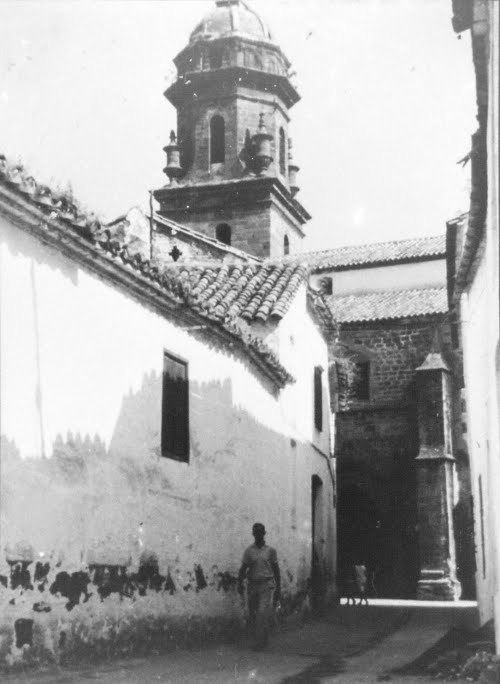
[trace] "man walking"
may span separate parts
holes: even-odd
[[[261,649],[267,645],[273,608],[277,605],[280,598],[280,572],[275,548],[266,545],[265,540],[266,529],[262,523],[254,523],[252,530],[255,542],[245,550],[238,578],[238,590],[241,595],[244,591],[244,581],[246,577],[248,584],[247,589],[249,616],[249,623],[254,631],[255,639],[255,649]]]

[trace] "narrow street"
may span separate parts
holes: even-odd
[[[287,625],[279,628],[266,652],[254,653],[245,642],[192,651],[184,651],[138,659],[100,664],[87,668],[37,671],[5,676],[2,680],[5,684],[84,684],[97,681],[108,684],[138,684],[144,682],[159,682],[175,684],[229,684],[235,682],[258,682],[264,684],[326,683],[331,682],[359,684],[387,680],[409,684],[422,683],[433,680],[421,677],[404,677],[392,672],[412,661],[436,643],[452,626],[467,624],[472,618],[474,610],[473,604],[461,603],[454,606],[418,607],[412,602],[405,606],[402,601],[400,605],[372,605],[368,607],[341,607],[324,618],[301,625]]]

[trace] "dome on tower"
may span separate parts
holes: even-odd
[[[199,40],[211,40],[238,35],[261,41],[273,41],[271,32],[259,15],[242,0],[217,0],[215,9],[205,16],[192,33],[189,40],[191,44]]]

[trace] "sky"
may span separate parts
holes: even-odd
[[[467,154],[475,127],[475,87],[469,34],[458,39],[451,26],[451,0],[252,0],[248,0],[270,26],[275,38],[292,62],[302,100],[291,110],[295,160],[300,167],[298,198],[313,216],[307,227],[306,250],[442,233],[447,220],[468,208],[469,168],[455,163]],[[148,190],[165,185],[163,148],[175,123],[175,111],[162,94],[175,74],[172,59],[187,43],[192,28],[216,4],[211,0],[0,0],[0,150],[12,161],[21,161],[38,180],[63,189],[70,184],[76,197],[104,220],[112,220],[134,206],[148,207]]]

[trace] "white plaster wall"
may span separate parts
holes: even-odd
[[[311,446],[312,441],[328,456],[329,432],[326,373],[324,433],[316,434],[313,425],[313,366],[327,366],[327,347],[305,310],[305,291],[301,292],[283,323],[282,361],[298,379],[296,384],[276,393],[244,358],[236,358],[226,349],[202,341],[23,232],[2,222],[0,226],[0,269],[1,434],[4,440],[1,458],[0,574],[9,574],[4,550],[20,544],[31,546],[36,555],[71,573],[91,563],[137,565],[144,550],[156,553],[163,573],[171,572],[179,590],[175,597],[162,597],[171,610],[213,615],[242,612],[235,592],[217,592],[214,583],[198,594],[183,593],[180,587],[192,584],[194,566],[200,563],[208,579],[220,572],[236,573],[254,521],[261,520],[268,529],[268,542],[277,547],[284,577],[284,590],[291,595],[304,588],[311,568],[311,476],[317,474],[324,484],[324,559],[332,574],[334,553],[333,494],[327,459]],[[189,465],[160,457],[161,381],[164,348],[189,362],[191,455]],[[18,615],[16,607],[6,608],[5,619]]]
[[[489,83],[487,145],[488,161],[488,209],[485,230],[485,238],[477,271],[467,294],[463,297],[461,311],[463,323],[464,365],[469,425],[469,444],[475,513],[477,560],[478,571],[477,576],[478,600],[482,622],[495,617],[496,649],[500,652],[500,510],[498,492],[498,485],[500,481],[500,445],[499,432],[500,410],[499,255],[498,155],[499,97],[498,93],[500,9],[498,3],[487,3],[490,44],[488,72]],[[479,474],[483,482],[485,544],[486,548],[486,577],[483,577],[478,482]]]
[[[397,289],[402,290],[436,287],[444,287],[446,283],[446,259],[438,259],[413,263],[390,265],[375,267],[370,267],[339,271],[326,271],[316,274],[312,278],[312,283],[317,284],[325,277],[333,277],[333,294],[341,295]]]
[[[498,498],[498,484],[500,480],[500,352],[499,294],[500,290],[499,264],[500,252],[499,225],[499,128],[500,124],[499,113],[500,47],[499,43],[500,25],[500,3],[488,3],[490,33],[488,122],[487,146],[488,152],[488,208],[487,231],[487,257],[489,264],[490,293],[492,306],[489,321],[489,332],[491,360],[491,374],[490,378],[492,399],[489,404],[489,418],[492,446],[490,450],[491,466],[490,488],[488,505],[493,522],[493,546],[496,555],[495,562],[494,613],[495,619],[496,651],[500,654],[500,504]]]
[[[499,320],[494,310],[497,297],[492,290],[490,263],[485,252],[469,291],[462,297],[461,310],[463,330],[464,368],[468,416],[468,438],[471,469],[476,545],[476,581],[481,623],[493,617],[493,599],[495,580],[495,540],[493,507],[498,498],[497,488],[492,461],[498,460],[498,439],[495,426],[492,422],[492,406],[496,406],[495,348],[498,342],[498,332],[496,339],[489,335],[491,328],[491,318]],[[483,510],[481,515],[479,476],[482,480],[483,500]]]

